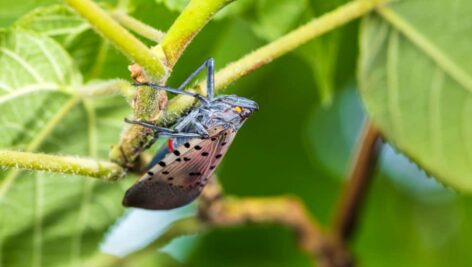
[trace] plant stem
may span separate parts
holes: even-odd
[[[156,29],[130,16],[126,12],[119,10],[112,13],[112,17],[125,27],[138,34],[144,37],[157,43],[161,42],[165,35],[163,32]]]
[[[156,80],[158,80],[166,76],[167,71],[158,56],[112,18],[111,16],[91,0],[65,0],[66,3],[76,11],[84,18],[89,21],[93,27],[120,50],[127,57],[141,66]]]
[[[22,152],[5,150],[0,150],[0,166],[41,171],[46,171],[63,173],[68,174],[88,176],[98,178],[102,180],[114,181],[124,176],[125,173],[121,167],[116,164],[109,162],[77,157],[58,156],[39,153]]]
[[[216,91],[220,91],[228,86],[235,81],[277,58],[284,55],[311,40],[337,28],[357,18],[370,12],[380,5],[387,3],[390,0],[355,0],[321,16],[294,30],[274,41],[258,49],[236,61],[227,65],[226,67],[218,71],[215,76],[215,87]],[[193,98],[185,96],[177,96],[170,101],[165,114],[160,121],[171,122],[180,114],[194,103]],[[206,81],[201,81],[194,89],[195,91],[202,92],[206,86]]]
[[[166,36],[162,42],[162,47],[163,50],[166,56],[168,66],[171,70],[180,57],[187,46],[191,42],[195,36],[206,24],[213,15],[219,10],[234,0],[191,0],[167,32]],[[158,50],[162,48],[155,47],[154,49]]]
[[[363,131],[356,153],[353,158],[351,170],[348,176],[348,181],[340,197],[332,227],[333,235],[339,240],[344,243],[349,240],[352,236],[358,221],[358,217],[369,185],[374,172],[381,146],[380,139],[380,134],[376,128],[372,125],[370,121],[366,121],[364,126]]]
[[[295,49],[309,41],[341,26],[357,18],[370,12],[381,4],[386,3],[386,0],[357,0],[346,4],[317,18],[316,18],[272,42],[243,57],[239,60],[228,65],[217,73],[214,86],[218,89],[224,88],[234,81],[279,57]]]
[[[83,99],[90,98],[96,98],[109,96],[116,95],[120,95],[124,96],[127,100],[131,101],[135,93],[135,88],[131,85],[129,81],[124,80],[120,79],[113,79],[111,80],[101,81],[94,83],[90,83],[86,85],[77,92],[78,96]]]

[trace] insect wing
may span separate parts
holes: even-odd
[[[204,174],[204,179],[203,181],[205,185],[208,181],[209,177],[213,174],[215,170],[220,163],[224,157],[234,139],[236,135],[237,131],[233,129],[228,129],[224,131],[223,131],[221,135],[221,138],[219,142],[213,157],[212,157],[210,161],[210,165],[207,171],[208,172]]]
[[[175,149],[173,153],[169,153],[143,176],[138,182],[127,191],[123,200],[123,205],[130,207],[136,207],[148,209],[165,210],[180,207],[192,201],[199,195],[203,188],[204,184],[204,175],[208,172],[211,162],[209,159],[213,159],[223,135],[219,134],[213,138],[205,139],[192,139]]]

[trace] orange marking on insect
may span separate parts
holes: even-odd
[[[242,111],[242,108],[238,106],[234,107],[234,110],[239,113],[243,112]]]
[[[174,152],[173,141],[173,139],[168,139],[167,144],[170,151],[172,153]]]

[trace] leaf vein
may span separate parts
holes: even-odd
[[[464,70],[449,58],[446,53],[439,48],[431,41],[419,33],[416,29],[391,9],[383,8],[377,11],[392,25],[403,34],[414,44],[422,50],[427,55],[431,58],[447,73],[457,82],[463,87],[470,92],[472,92],[472,77]]]
[[[17,54],[10,50],[3,47],[0,47],[0,52],[14,60],[24,68],[38,83],[44,83],[44,81],[40,75],[36,71],[33,67],[33,66],[29,64],[26,60]]]

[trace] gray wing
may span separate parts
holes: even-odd
[[[224,136],[221,132],[211,138],[205,139],[192,139],[178,147],[174,152],[167,155],[151,169],[134,185],[126,192],[123,202],[124,206],[158,210],[164,210],[176,208],[187,204],[199,196],[205,184],[207,177],[208,171],[216,154],[220,143],[222,142]]]

